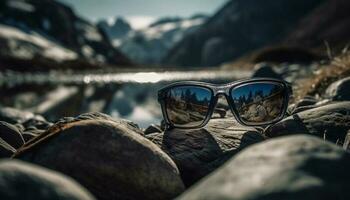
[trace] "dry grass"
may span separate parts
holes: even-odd
[[[329,85],[335,81],[345,77],[350,76],[350,51],[344,50],[339,56],[333,57],[329,54],[330,57],[332,57],[330,63],[326,65],[321,66],[320,70],[316,71],[314,75],[309,78],[299,81],[295,94],[296,99],[300,99],[307,95],[321,96]]]

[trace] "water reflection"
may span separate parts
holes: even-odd
[[[0,72],[0,86],[11,87],[24,84],[36,84],[40,85],[49,84],[68,84],[72,85],[97,84],[112,84],[119,83],[117,84],[132,83],[153,83],[186,80],[229,80],[229,81],[251,76],[251,72],[247,71],[242,71],[232,70],[228,71],[222,70],[205,70],[201,71],[177,71],[155,72],[144,72],[132,73],[128,72],[114,73],[91,73],[87,74],[81,73],[82,74],[76,73],[72,74],[68,73],[60,73],[55,71],[44,73],[25,73],[10,71]]]
[[[282,112],[283,107],[284,95],[282,86],[278,84],[268,83],[255,83],[236,88],[230,93],[234,101],[235,107],[237,109],[241,119],[247,123],[256,123],[269,122],[274,120],[280,116]]]
[[[33,72],[29,73],[25,72],[6,71],[0,72],[0,85],[4,94],[7,94],[6,99],[3,95],[0,105],[4,106],[17,107],[21,109],[31,109],[43,102],[46,94],[53,92],[56,87],[75,87],[79,91],[71,97],[79,101],[77,104],[82,106],[74,108],[74,113],[79,113],[95,111],[103,112],[112,116],[131,120],[138,124],[143,128],[147,127],[151,123],[159,124],[162,119],[161,111],[157,100],[157,90],[174,81],[189,80],[193,80],[217,83],[225,83],[249,76],[251,72],[240,72],[233,70],[227,71],[213,70],[191,71],[141,72],[134,73],[128,72],[117,73],[89,72],[59,72],[55,71],[47,72]],[[18,107],[18,102],[23,99],[27,100],[35,98],[28,103]],[[219,116],[225,116],[225,110],[219,110]],[[14,94],[5,93],[10,89]],[[64,116],[59,116],[53,115],[52,118],[58,118]]]

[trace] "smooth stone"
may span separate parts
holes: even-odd
[[[0,138],[0,158],[8,158],[12,156],[16,151],[16,149],[7,143],[7,142]]]
[[[160,126],[159,125],[151,124],[151,125],[147,127],[144,131],[144,134],[147,135],[153,133],[161,133],[162,131]]]
[[[17,148],[21,147],[24,143],[24,141],[20,131],[17,127],[13,125],[3,121],[0,121],[0,138],[1,138],[12,146],[17,149]]]
[[[254,78],[270,78],[283,79],[283,77],[274,70],[269,64],[265,63],[258,63],[260,64],[256,64],[254,68],[255,71],[252,76]]]
[[[296,106],[296,108],[300,107],[309,106],[316,104],[318,102],[314,99],[309,99],[303,98],[305,99],[299,99],[301,100],[297,101]]]
[[[94,200],[95,198],[84,188],[71,178],[60,173],[18,160],[0,160],[0,199],[7,200],[20,200],[24,199],[47,200]]]
[[[350,152],[350,130],[349,130],[346,135],[343,145],[343,149],[349,152]]]
[[[249,147],[241,152],[219,169],[188,190],[176,199],[206,200],[216,199],[235,200],[308,200],[313,199],[322,200],[337,199],[341,200],[350,199],[350,175],[349,171],[350,167],[350,154],[345,151],[336,145],[313,136],[303,135],[293,135],[269,140]]]
[[[42,133],[46,132],[45,131],[37,130],[33,131],[30,131],[24,132],[23,131],[22,136],[25,142],[27,142],[34,138],[35,137],[36,137]]]
[[[122,120],[107,120],[111,118],[106,115],[95,113],[88,113],[66,123],[61,121],[51,127],[44,133],[31,140],[22,148],[16,153],[15,157],[21,159],[61,172],[72,177],[84,186],[96,196],[99,200],[120,199],[170,199],[175,197],[184,190],[184,186],[180,177],[179,172],[174,162],[162,151],[158,147],[135,131],[133,126]]]
[[[35,127],[37,129],[41,130],[45,130],[49,128],[54,123],[47,122],[45,118],[39,115],[35,115],[34,117],[27,120],[22,123],[23,127],[26,129],[30,127]]]
[[[295,133],[309,134],[324,138],[335,143],[344,141],[346,133],[350,128],[350,102],[343,101],[345,102],[339,102],[326,105],[300,112],[284,119],[277,123],[268,127],[264,132],[267,137],[275,137],[279,136],[297,134]]]
[[[339,80],[333,83],[326,89],[325,93],[325,97],[334,101],[349,101],[350,99],[350,77],[348,77]]]
[[[307,106],[302,106],[294,108],[291,112],[291,115],[304,111],[315,108],[320,107],[317,105],[309,105]]]
[[[163,133],[154,133],[145,136],[156,144],[170,156],[178,166],[182,178],[186,186],[190,186],[200,179],[212,172],[241,150],[250,145],[265,140],[261,133],[254,128],[241,126],[232,118],[225,118],[223,119],[211,119],[208,124],[208,125],[200,129],[177,129],[167,130]]]

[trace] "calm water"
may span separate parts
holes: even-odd
[[[27,84],[41,85],[44,87],[47,85],[67,85],[71,86],[78,85],[97,86],[106,85],[117,86],[113,93],[113,97],[103,112],[113,116],[128,119],[137,123],[140,127],[144,128],[153,123],[158,124],[162,120],[161,111],[157,99],[157,91],[162,87],[172,82],[186,80],[192,80],[219,83],[230,82],[239,79],[249,77],[252,73],[244,71],[217,71],[207,70],[205,71],[189,71],[185,72],[181,71],[157,72],[120,73],[98,74],[65,74],[52,72],[50,73],[18,73],[9,71],[0,74],[0,86],[7,87],[12,87]],[[87,111],[99,111],[99,102],[93,102]]]

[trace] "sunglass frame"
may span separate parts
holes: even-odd
[[[188,129],[194,129],[204,127],[209,121],[213,113],[219,97],[219,95],[224,95],[229,105],[230,109],[234,116],[237,121],[241,124],[247,126],[263,126],[272,124],[277,122],[281,120],[285,116],[288,106],[289,99],[292,94],[292,89],[291,84],[283,80],[276,79],[270,78],[252,78],[248,79],[240,80],[225,84],[215,84],[203,82],[193,81],[182,81],[173,83],[164,87],[158,91],[158,101],[160,104],[165,123],[167,129],[175,128]],[[234,89],[245,85],[254,84],[257,83],[270,83],[282,85],[284,98],[282,107],[282,111],[280,115],[275,119],[271,121],[258,123],[247,123],[242,120],[236,107],[233,99],[230,94]],[[207,89],[211,91],[211,97],[207,114],[205,118],[201,124],[197,126],[193,126],[179,125],[172,123],[169,119],[168,114],[166,108],[166,95],[168,91],[174,88],[185,86],[190,86],[199,87]]]

